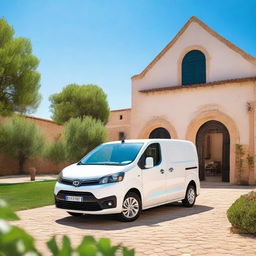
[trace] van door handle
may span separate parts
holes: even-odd
[[[169,168],[170,173],[171,172],[174,171],[174,168],[170,167],[172,168]]]
[[[162,169],[160,171],[162,175],[164,172],[164,170]]]

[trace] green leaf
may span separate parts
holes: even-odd
[[[93,236],[85,236],[83,239],[81,244],[87,243],[86,244],[88,243],[91,244],[94,244],[95,246],[96,242],[96,241]]]
[[[98,248],[103,254],[108,255],[114,255],[111,249],[110,241],[111,240],[106,238],[102,238],[98,241],[97,246]]]
[[[82,244],[75,250],[80,254],[78,255],[85,256],[93,256],[97,255],[98,250],[97,249],[94,245],[86,243]]]
[[[115,246],[112,246],[111,248],[111,252],[114,254],[122,247],[119,245]]]
[[[24,245],[27,251],[28,250],[35,250],[34,243],[34,239],[22,229],[14,226],[12,226],[9,232],[5,233],[1,240],[3,241],[1,242],[8,244],[6,243],[11,243],[11,242],[20,240],[23,241]]]
[[[58,255],[59,253],[59,249],[56,242],[56,238],[55,236],[51,238],[47,243],[47,247],[49,248],[53,255]]]
[[[82,241],[80,245],[77,247],[76,251],[79,252],[80,255],[92,256],[96,255],[96,254],[98,250],[96,248],[96,240],[91,236],[85,236]]]
[[[129,248],[123,247],[123,256],[135,256],[135,250],[133,249],[129,249],[131,250],[127,249]]]
[[[11,220],[19,220],[19,218],[7,204],[6,202],[0,199],[0,219]]]
[[[67,236],[63,236],[62,243],[62,248],[59,253],[60,256],[70,256],[72,251],[72,249],[71,245],[70,240]]]
[[[36,249],[34,245],[34,239],[23,230],[17,227],[11,226],[10,225],[10,229],[9,229],[5,232],[0,233],[0,252],[1,252],[5,255],[13,255],[17,256],[19,255],[23,255],[28,252],[33,253],[33,255],[41,255]]]

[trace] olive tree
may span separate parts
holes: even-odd
[[[23,37],[15,38],[13,36],[15,32],[13,28],[9,25],[5,19],[0,19],[0,115],[8,115],[14,112],[18,112],[22,113],[29,112],[33,112],[38,107],[41,98],[38,92],[40,87],[40,74],[36,71],[39,61],[32,53],[31,41]]]
[[[74,118],[65,124],[64,135],[64,140],[66,147],[69,160],[73,161],[77,161],[81,159],[81,158],[95,147],[104,142],[106,138],[106,129],[101,121],[92,118],[87,116],[84,119]]]
[[[68,158],[67,153],[65,141],[62,138],[61,140],[61,136],[57,136],[53,142],[50,142],[46,145],[44,153],[44,156],[46,159],[56,163],[61,163],[67,161]]]
[[[24,165],[27,159],[35,157],[40,155],[43,149],[44,143],[44,138],[38,126],[24,117],[14,115],[11,119],[10,119],[1,125],[0,130],[0,153],[10,157],[18,159],[19,165],[19,169],[20,173],[24,173]]]
[[[54,94],[50,97],[50,103],[51,101],[50,109],[53,114],[52,119],[58,123],[64,123],[68,121],[72,118],[78,118],[82,119],[86,117],[86,116],[90,116],[96,119],[101,120],[104,124],[107,122],[109,115],[109,108],[106,95],[103,90],[99,87],[91,84],[87,85],[70,84],[65,87],[60,93]]]

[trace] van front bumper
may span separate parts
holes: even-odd
[[[62,184],[57,182],[55,188],[55,204],[57,208],[64,209],[68,211],[77,212],[87,214],[95,214],[99,215],[104,214],[109,214],[120,213],[122,210],[122,204],[124,196],[120,187],[121,187],[119,183],[108,184],[102,185],[86,186],[76,187],[69,185]],[[75,196],[82,197],[82,202],[67,201],[65,196]],[[118,195],[114,195],[114,191],[118,191]]]

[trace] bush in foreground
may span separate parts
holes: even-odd
[[[18,216],[13,212],[3,200],[0,200],[0,256],[22,256],[26,255],[37,256],[43,255],[36,249],[35,244],[34,238],[27,234],[24,230],[14,226],[10,225],[6,220],[19,220]],[[83,238],[81,243],[75,248],[72,247],[70,240],[67,236],[63,236],[62,241],[62,245],[58,245],[56,242],[56,238],[52,237],[47,243],[47,245],[53,256],[70,256],[74,255],[79,256],[97,256],[95,255],[110,256],[120,255],[127,256],[134,256],[135,254],[134,249],[130,250],[127,248],[120,245],[115,246],[111,246],[110,239],[102,238],[97,241],[91,236],[87,236]]]
[[[243,195],[233,203],[227,212],[227,216],[229,220],[233,227],[234,228],[243,233],[248,233],[256,235],[256,191],[253,191],[248,194],[244,195]]]

